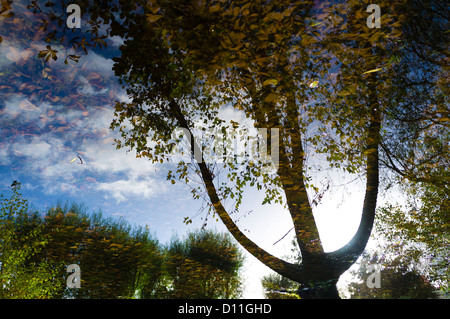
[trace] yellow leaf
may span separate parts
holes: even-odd
[[[147,19],[148,22],[153,23],[157,21],[164,16],[160,15],[148,14],[146,15]]]
[[[319,82],[318,80],[311,82],[309,85],[310,88],[314,88],[318,86]]]
[[[279,82],[275,79],[269,79],[265,81],[261,84],[264,86],[269,85],[275,85]]]
[[[214,13],[219,11],[220,9],[220,4],[217,4],[209,8],[209,13]]]
[[[283,17],[283,14],[278,12],[270,12],[270,13],[266,15],[266,17],[262,20],[274,20],[281,21]]]
[[[160,9],[160,7],[151,7],[150,10],[153,14],[157,14]]]
[[[75,162],[74,161],[78,158],[73,158],[75,159],[72,159],[69,163]]]
[[[382,68],[376,68],[378,69],[373,69],[365,72],[361,74],[366,74],[376,72],[382,70]]]
[[[264,101],[269,103],[270,102],[275,101],[278,97],[278,95],[271,93],[264,99]]]

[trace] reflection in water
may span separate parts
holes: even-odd
[[[279,275],[263,278],[268,297],[338,298],[337,282],[344,273],[353,273],[354,281],[339,295],[367,298],[434,297],[436,287],[448,294],[449,201],[448,18],[449,11],[442,1],[380,1],[375,5],[358,1],[244,1],[149,2],[143,9],[120,3],[80,3],[83,27],[70,29],[65,4],[9,1],[2,3],[0,62],[1,121],[0,164],[6,179],[26,180],[28,188],[42,188],[49,194],[68,191],[83,196],[111,193],[119,202],[152,196],[159,190],[148,165],[128,168],[104,155],[104,146],[115,140],[117,149],[126,148],[157,165],[166,162],[176,142],[173,133],[180,126],[192,139],[186,151],[190,160],[173,164],[166,178],[174,184],[180,180],[190,185],[193,198],[205,200],[204,227],[209,218],[220,219],[238,244]],[[49,296],[58,297],[111,298],[158,295],[163,254],[157,241],[143,228],[133,229],[121,221],[106,221],[98,215],[88,216],[78,207],[54,207],[43,214],[28,215],[26,203],[16,192],[2,207],[2,279],[9,285],[2,295],[11,298]],[[327,172],[338,172],[365,181],[361,222],[352,240],[334,252],[324,252],[313,211],[323,195],[319,186],[331,184],[329,195],[337,188]],[[265,192],[264,204],[283,203],[292,221],[297,250],[292,262],[272,255],[239,228],[232,212],[238,212],[248,186]],[[198,139],[198,131],[215,128],[226,142],[227,130],[246,124],[269,131],[263,149],[276,151],[277,166],[250,160],[248,150],[223,162],[205,161],[196,151],[214,144]],[[70,290],[58,281],[69,264],[82,265],[81,288]],[[241,112],[245,118],[242,123],[219,117],[225,105]],[[183,260],[177,270],[196,268],[204,266]],[[405,204],[401,205],[387,196],[394,188]],[[219,277],[238,290],[233,269],[231,277]],[[126,91],[126,99],[117,83],[118,78]],[[202,291],[201,297],[218,297]],[[89,155],[84,141],[91,141]],[[374,247],[366,247],[371,235]],[[220,297],[236,295],[221,291]],[[276,130],[276,148],[271,145]]]
[[[103,218],[101,213],[87,214],[85,207],[77,204],[51,207],[43,215],[38,212],[30,213],[27,202],[20,195],[20,183],[13,187],[13,197],[2,201],[0,225],[1,253],[0,294],[1,298],[134,298],[205,298],[212,299],[238,297],[241,291],[241,285],[238,275],[243,263],[243,257],[229,236],[205,230],[191,233],[184,241],[174,237],[166,248],[154,238],[147,227],[132,227],[122,219]]]

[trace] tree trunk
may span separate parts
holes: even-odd
[[[249,252],[264,264],[279,274],[301,284],[298,293],[301,298],[308,299],[334,299],[339,298],[336,284],[340,277],[357,259],[364,250],[370,236],[375,216],[378,187],[378,152],[381,117],[376,98],[375,89],[369,97],[370,101],[371,116],[367,140],[367,175],[366,190],[361,221],[357,233],[347,245],[335,252],[327,253],[323,251],[307,196],[303,196],[306,192],[301,175],[302,164],[293,165],[289,172],[287,163],[283,162],[285,154],[280,150],[281,156],[280,173],[285,175],[282,180],[290,211],[294,224],[302,256],[302,265],[293,264],[272,255],[257,245],[244,234],[239,229],[223,206],[213,182],[213,177],[202,157],[197,163],[208,195],[215,210],[219,217],[236,240]],[[172,100],[169,105],[180,126],[188,130],[192,138],[191,143],[192,155],[199,154],[199,147],[194,138],[190,128],[177,102]],[[301,142],[300,137],[291,132],[291,140],[298,143],[299,152],[303,151],[299,146]],[[298,178],[294,178],[292,171],[296,171]]]
[[[337,280],[332,280],[325,282],[318,282],[307,285],[302,285],[298,288],[297,293],[301,299],[340,299],[340,298],[336,284],[337,284]]]

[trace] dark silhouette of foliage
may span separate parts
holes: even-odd
[[[100,212],[88,214],[86,206],[75,204],[59,204],[42,213],[30,210],[27,203],[20,193],[20,182],[13,185],[13,193],[11,199],[2,199],[0,222],[0,268],[1,298],[103,298],[233,298],[239,296],[241,289],[239,271],[243,264],[243,257],[235,243],[226,235],[204,230],[192,233],[183,241],[174,239],[166,250],[151,234],[147,227],[132,227],[123,219],[104,218]],[[77,264],[81,270],[81,288],[66,288],[66,280],[69,275],[66,270],[69,264]]]
[[[264,294],[265,298],[270,299],[300,299],[297,293],[298,285],[297,283],[287,278],[275,273],[263,277],[261,281],[264,290]]]
[[[158,241],[151,236],[148,230],[141,227],[133,228],[123,220],[105,219],[100,212],[90,215],[86,212],[86,208],[80,205],[57,205],[48,209],[45,213],[31,212],[19,192],[20,186],[14,186],[12,200],[3,202],[1,224],[2,243],[1,262],[3,297],[16,298],[128,298],[137,297],[146,298],[151,297],[161,274],[162,252]],[[69,264],[78,264],[81,270],[81,288],[66,288],[67,268]],[[37,282],[33,286],[34,292],[25,282]]]
[[[243,264],[243,256],[239,249],[229,236],[226,234],[215,233],[207,230],[198,231],[189,233],[183,240],[177,238],[173,238],[167,249],[165,268],[170,285],[172,287],[169,291],[169,297],[174,298],[202,299],[235,298],[239,297],[242,290],[240,278],[240,270]]]
[[[57,297],[84,298],[131,298],[137,296],[143,298],[151,297],[153,289],[157,284],[161,274],[162,252],[158,241],[151,236],[149,230],[142,227],[133,228],[123,220],[106,219],[99,213],[88,215],[82,206],[72,204],[71,206],[65,205],[58,205],[49,209],[43,217],[43,225],[47,231],[45,235],[46,245],[41,255],[36,255],[37,260],[49,260],[56,261],[66,266],[62,268],[63,272],[69,264],[78,264],[82,270],[81,283],[81,289],[74,288],[61,291]]]

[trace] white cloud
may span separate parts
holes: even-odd
[[[118,201],[123,201],[129,196],[139,196],[150,197],[165,191],[165,188],[158,183],[156,174],[159,170],[158,166],[142,158],[136,158],[133,152],[128,153],[123,150],[117,150],[112,143],[112,132],[108,137],[102,140],[91,143],[87,141],[80,148],[87,163],[86,167],[91,171],[98,175],[103,176],[106,181],[97,183],[94,186],[96,190],[100,190],[106,192]]]
[[[39,139],[39,137],[34,137],[27,143],[19,144],[14,147],[14,151],[24,156],[30,157],[31,160],[39,160],[44,159],[49,157],[52,146],[46,142]]]
[[[35,122],[43,112],[43,110],[34,104],[28,99],[20,94],[12,95],[8,100],[6,100],[4,104],[4,108],[1,113],[2,117],[3,115],[5,119],[16,119],[20,117],[20,122]]]
[[[94,95],[92,96],[104,94],[108,92],[108,88],[104,88],[100,90],[95,90],[93,87],[86,78],[87,77],[81,76],[80,75],[79,79],[83,86],[79,91],[81,94],[88,95]]]
[[[153,179],[139,180],[131,179],[126,180],[120,180],[108,183],[97,183],[96,189],[108,192],[114,198],[119,202],[123,201],[132,196],[138,196],[148,198],[156,194],[161,192],[161,187],[158,187],[158,182]]]
[[[112,43],[112,46],[117,47],[119,47],[124,44],[124,40],[119,36],[111,36],[113,37],[109,37],[109,41],[110,39]]]
[[[82,186],[86,189],[99,191],[121,202],[132,196],[152,197],[165,191],[165,187],[159,186],[156,166],[145,159],[137,159],[134,155],[123,150],[117,150],[113,144],[113,139],[118,135],[109,128],[113,115],[112,106],[103,105],[94,107],[87,105],[83,110],[45,102],[36,102],[31,97],[18,93],[3,101],[0,113],[1,121],[17,122],[16,129],[19,134],[13,137],[8,137],[6,143],[0,145],[0,165],[9,165],[15,161],[19,161],[20,171],[24,176],[39,180],[44,191],[51,194],[74,193]],[[81,85],[79,91],[83,95],[95,97],[113,90],[118,100],[129,100],[123,90],[116,87],[112,80],[114,73],[112,69],[114,61],[89,50],[88,55],[81,57],[79,62],[65,67],[61,58],[52,63],[56,70],[60,67],[71,68],[71,76],[67,84],[72,85],[74,80]],[[32,43],[29,48],[22,48],[18,43],[5,45],[6,39],[0,49],[0,54],[5,58],[0,60],[6,63],[30,63],[32,55],[45,48],[39,43]],[[78,155],[82,157],[84,165],[69,161]],[[20,136],[20,130],[32,128],[31,134]],[[95,77],[100,85],[96,88],[92,85],[91,77]],[[113,45],[121,45],[121,39],[115,37]],[[111,81],[105,80],[111,77]],[[105,88],[100,87],[104,84]]]
[[[0,146],[0,165],[10,165],[11,161],[9,157],[9,153],[7,148],[5,146],[1,145]]]
[[[80,59],[77,65],[83,66],[82,65],[87,62],[87,68],[91,71],[95,71],[101,73],[103,77],[104,76],[108,77],[114,75],[114,72],[112,68],[114,64],[114,62],[112,59],[106,58],[92,51],[89,51],[87,55],[83,55]]]
[[[5,39],[0,47],[0,56],[5,57],[0,60],[0,67],[3,67],[13,63],[24,63],[35,53],[29,48],[22,48],[17,44],[12,42]]]
[[[135,157],[134,153],[116,149],[112,142],[114,133],[108,128],[112,114],[107,110],[99,112],[94,116],[82,121],[71,121],[78,124],[71,129],[70,134],[63,135],[52,132],[34,136],[30,138],[18,137],[0,150],[0,164],[7,165],[17,158],[24,159],[22,170],[29,177],[37,178],[42,181],[44,191],[51,194],[69,193],[73,194],[78,191],[81,184],[88,189],[100,191],[113,198],[118,202],[123,201],[132,196],[138,196],[148,198],[165,192],[165,187],[161,186],[157,175],[159,168],[147,160]],[[79,154],[83,160],[83,165],[76,164],[80,161],[69,162]],[[74,119],[78,116],[82,116],[80,112],[74,111],[68,115]],[[88,138],[84,138],[86,131],[95,133]]]
[[[44,134],[39,136],[36,135],[30,138],[19,137],[10,143],[7,148],[4,149],[1,155],[5,158],[5,163],[10,163],[18,158],[25,158],[25,166],[23,169],[27,175],[36,175],[47,178],[60,176],[62,171],[66,170],[63,163],[67,163],[66,159],[68,154],[64,145],[61,140],[54,138],[49,135]]]
[[[6,55],[6,58],[16,63],[21,62],[21,60],[26,60],[31,56],[33,55],[33,51],[29,49],[21,50],[19,50],[11,46],[10,48],[9,46],[9,51]]]
[[[225,105],[219,109],[219,114],[218,114],[220,118],[226,121],[228,121],[232,120],[241,124],[242,125],[246,125],[250,127],[254,127],[253,126],[254,121],[250,119],[247,118],[244,111],[238,110],[233,107],[230,105]]]

